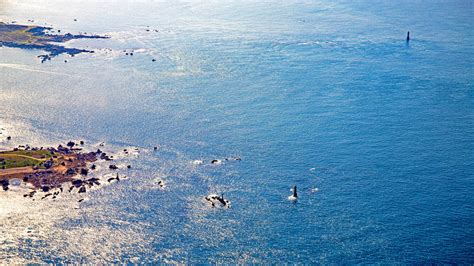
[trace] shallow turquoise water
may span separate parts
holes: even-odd
[[[138,158],[123,160],[133,164],[129,180],[89,193],[89,200],[77,211],[65,203],[49,203],[41,208],[28,208],[29,216],[9,210],[6,202],[13,196],[0,193],[2,231],[0,260],[15,262],[154,262],[235,263],[239,262],[306,263],[472,263],[474,259],[473,156],[474,141],[473,84],[473,1],[436,2],[342,1],[211,3],[182,3],[145,1],[123,3],[36,1],[28,3],[0,1],[0,20],[25,22],[32,18],[39,24],[48,23],[64,31],[110,34],[111,40],[76,41],[67,45],[96,49],[96,54],[57,58],[42,65],[36,57],[42,52],[0,48],[0,122],[14,137],[14,143],[1,142],[2,147],[28,143],[43,145],[45,140],[54,144],[71,139],[85,139],[89,144],[105,141],[112,151],[136,145],[142,151]],[[210,209],[203,200],[205,195],[223,192],[232,203],[232,208],[225,210]],[[242,156],[242,162],[226,162],[219,166],[195,166],[191,162],[198,159],[208,161],[233,156]],[[296,204],[288,202],[289,188],[297,184],[300,198]],[[29,226],[39,231],[33,236],[18,233]],[[156,178],[166,181],[166,190],[157,189]],[[134,50],[134,56],[124,56],[123,49]],[[411,42],[405,42],[406,31],[411,31]],[[25,208],[28,202],[19,202],[18,209]]]

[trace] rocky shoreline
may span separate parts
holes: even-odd
[[[104,143],[86,147],[84,141],[75,142],[70,141],[65,144],[54,147],[31,147],[27,145],[20,145],[13,149],[0,151],[0,191],[8,192],[10,190],[23,193],[23,197],[33,200],[56,199],[62,192],[82,194],[100,186],[117,182],[127,178],[120,169],[128,170],[133,167],[129,164],[122,164],[120,154],[127,156],[139,152],[139,148],[125,149],[117,154],[119,165],[114,162],[114,156],[102,151]],[[196,160],[190,162],[194,167],[207,166],[213,167],[233,161],[237,162],[241,161],[241,157],[229,157],[221,159],[214,159],[206,161]],[[210,194],[203,199],[211,207],[219,207],[230,208],[230,201],[222,195]],[[160,189],[165,189],[165,183],[160,179],[156,184]],[[157,152],[158,147],[154,147],[152,152]],[[81,197],[78,202],[82,202],[85,197]],[[84,151],[88,147],[93,151]],[[8,142],[12,137],[7,137]]]
[[[99,149],[97,151],[85,152],[82,151],[82,140],[79,145],[71,141],[64,146],[60,145],[46,148],[40,147],[31,147],[27,145],[22,145],[12,150],[0,152],[0,184],[4,191],[8,191],[11,185],[17,185],[22,182],[26,184],[30,187],[31,191],[23,196],[26,197],[33,197],[38,191],[46,193],[42,199],[52,195],[53,199],[58,194],[66,189],[70,192],[74,189],[78,189],[78,193],[84,193],[93,186],[100,185],[100,178],[87,176],[97,168],[94,162],[99,160],[106,161],[112,161],[112,157]],[[119,177],[117,173],[116,177],[107,179],[109,183],[115,180],[119,181]],[[110,169],[117,169],[116,165],[110,164]]]
[[[74,48],[68,48],[57,44],[76,39],[105,39],[110,38],[109,36],[78,34],[73,34],[69,33],[63,34],[59,34],[59,29],[57,34],[51,34],[53,28],[40,26],[11,24],[0,22],[0,46],[25,49],[39,49],[47,52],[49,54],[39,55],[38,58],[43,62],[61,54],[67,54],[71,56],[81,53],[94,53],[94,51],[90,50]]]

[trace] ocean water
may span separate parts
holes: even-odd
[[[132,164],[131,170],[119,170],[130,178],[87,193],[87,201],[77,204],[77,194],[61,195],[57,201],[25,200],[17,191],[0,192],[0,262],[123,263],[351,263],[474,263],[474,58],[473,1],[138,1],[30,1],[0,0],[0,21],[26,23],[32,18],[37,25],[51,25],[62,32],[108,34],[112,39],[70,41],[67,46],[93,49],[96,53],[57,57],[42,64],[37,56],[43,52],[0,47],[0,147],[4,149],[26,143],[40,146],[55,145],[70,140],[85,140],[88,149],[96,149],[99,142],[106,142],[104,149],[115,154],[118,165]],[[210,193],[222,193],[233,203],[230,209],[211,208],[203,198]],[[243,161],[225,161],[220,165],[209,165],[210,160],[239,156]],[[298,185],[299,199],[296,203],[288,201],[291,186]],[[123,148],[139,150],[128,157],[120,152]],[[409,44],[404,40],[408,30],[412,34]],[[159,188],[158,180],[164,180],[166,188]],[[193,160],[204,160],[203,165],[194,165]],[[123,51],[134,51],[134,56],[126,56]],[[106,168],[97,172],[107,176]]]

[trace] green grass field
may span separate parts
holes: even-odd
[[[0,169],[5,169],[16,168],[20,167],[33,166],[31,167],[37,166],[40,168],[44,168],[41,164],[45,161],[52,157],[49,151],[45,150],[32,151],[30,150],[18,150],[16,151],[8,151],[0,152]]]

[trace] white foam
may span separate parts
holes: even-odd
[[[203,161],[201,160],[193,160],[192,163],[194,165],[202,165],[203,163]]]
[[[292,196],[294,195],[292,195],[288,197],[288,200],[293,201],[295,201],[299,198]]]

